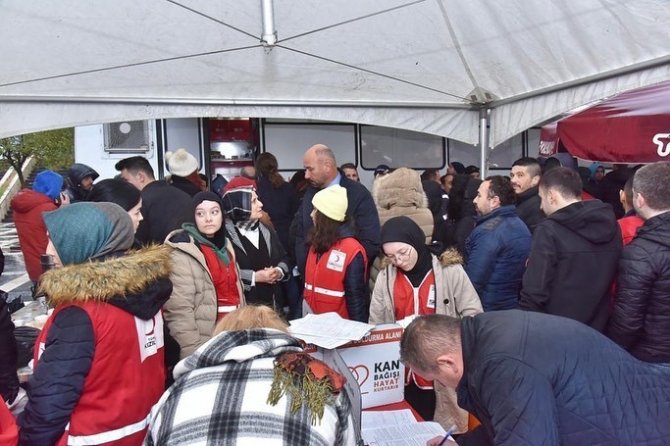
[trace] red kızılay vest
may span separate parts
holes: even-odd
[[[399,270],[396,275],[393,293],[394,313],[397,322],[409,316],[434,314],[436,306],[435,277],[434,273],[431,269],[418,288],[414,288],[407,277]],[[414,372],[408,367],[406,370],[406,384],[411,378],[420,389],[433,389],[433,382],[425,379]]]
[[[317,259],[317,254],[311,247],[308,255],[305,268],[305,281],[304,298],[314,313],[319,314],[329,312],[335,312],[345,319],[349,319],[346,301],[344,282],[347,270],[355,257],[360,252],[363,256],[365,265],[367,265],[367,257],[361,244],[354,237],[347,237],[337,241],[329,250]]]
[[[217,296],[217,322],[229,313],[240,307],[240,298],[238,288],[238,280],[236,268],[234,260],[231,258],[227,267],[217,255],[212,248],[205,245],[200,245],[200,249],[205,259]]]
[[[146,433],[151,408],[160,398],[164,390],[165,379],[163,321],[161,311],[149,320],[143,320],[113,305],[100,302],[87,302],[74,304],[86,311],[91,320],[95,338],[95,353],[79,399],[72,412],[67,426],[57,445],[104,445],[127,446],[141,444]],[[39,358],[44,351],[48,332],[55,317],[59,312],[72,305],[63,305],[56,309],[45,325],[36,342],[35,355],[36,370],[39,367]]]

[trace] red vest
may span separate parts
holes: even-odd
[[[393,302],[394,300],[394,312],[396,321],[401,320],[408,316],[434,314],[436,305],[435,276],[432,270],[428,273],[420,285],[418,289],[415,289],[405,275],[398,268],[394,285]],[[433,385],[432,381],[427,380],[413,372],[410,368],[406,368],[406,384],[411,378],[420,389],[432,389]]]
[[[95,352],[89,373],[85,379],[81,395],[70,417],[69,423],[57,445],[83,445],[87,444],[125,446],[141,444],[146,433],[150,409],[160,398],[164,390],[165,376],[163,326],[162,313],[157,313],[152,320],[144,321],[111,304],[92,301],[75,305],[85,310],[91,320],[95,338]],[[57,313],[71,305],[64,305],[56,308],[37,339],[35,351],[35,365],[39,369],[39,358],[44,350],[48,332]]]
[[[222,317],[238,308],[240,304],[240,297],[237,285],[238,281],[235,265],[235,261],[231,258],[227,267],[212,249],[204,245],[200,245],[200,249],[203,254],[215,288],[217,297],[217,321],[219,321]]]
[[[330,312],[335,312],[345,319],[349,319],[346,303],[344,280],[349,266],[357,254],[361,253],[367,266],[367,257],[361,244],[354,237],[348,237],[339,240],[325,253],[317,260],[317,253],[311,248],[308,255],[305,268],[305,283],[304,298],[315,314]]]
[[[625,246],[629,244],[633,239],[636,236],[638,228],[644,224],[644,220],[640,216],[636,215],[631,215],[633,216],[628,216],[618,219],[618,223],[620,227],[622,235],[623,245]]]

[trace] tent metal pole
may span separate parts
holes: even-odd
[[[483,179],[488,176],[488,168],[487,157],[489,141],[489,119],[490,109],[483,107],[479,111],[479,138],[480,160],[480,177]]]
[[[262,24],[262,30],[261,43],[267,47],[274,47],[277,41],[277,33],[274,22],[273,0],[261,0]]]

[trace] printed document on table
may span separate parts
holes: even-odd
[[[446,432],[438,423],[432,422],[417,422],[410,410],[406,409],[397,411],[380,411],[376,412],[364,411],[362,414],[362,437],[366,445],[375,446],[425,446],[427,441],[438,436],[444,436]]]
[[[290,321],[289,331],[292,335],[309,343],[325,348],[332,349],[340,346],[352,341],[359,340],[365,336],[368,332],[374,328],[374,325],[343,319],[336,313],[331,312],[320,314],[310,314],[300,319]]]

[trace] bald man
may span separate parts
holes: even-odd
[[[310,182],[310,186],[306,191],[300,208],[297,215],[296,238],[295,246],[296,262],[301,273],[303,273],[308,250],[305,241],[313,225],[310,215],[313,209],[312,198],[320,190],[335,185],[340,185],[346,189],[348,202],[347,219],[354,235],[358,239],[365,249],[369,263],[376,257],[380,246],[380,223],[375,204],[369,191],[360,183],[348,179],[338,171],[335,157],[331,149],[322,144],[316,144],[308,149],[303,158],[305,173],[305,179]]]

